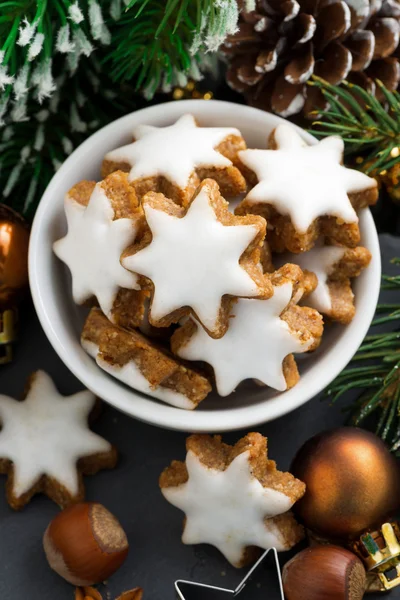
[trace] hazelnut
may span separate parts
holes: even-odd
[[[103,506],[97,503],[80,503],[71,506],[58,514],[51,522],[47,528],[43,539],[44,550],[50,567],[71,584],[78,586],[89,586],[104,581],[120,567],[126,558],[129,547],[126,535],[117,519]]]
[[[329,545],[322,545],[308,548],[299,553],[285,565],[282,573],[284,593],[287,600],[362,600],[366,587],[366,573],[361,561],[351,552],[340,547]]]

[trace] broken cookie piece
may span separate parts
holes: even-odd
[[[186,439],[186,462],[174,461],[160,476],[159,485],[166,500],[186,513],[182,540],[184,544],[208,543],[219,549],[234,567],[242,567],[256,558],[259,548],[267,549],[273,547],[280,551],[289,550],[304,537],[303,529],[289,511],[295,502],[304,495],[306,485],[288,473],[277,471],[276,463],[267,457],[267,439],[258,433],[250,433],[232,446],[223,443],[220,436],[193,435]]]
[[[351,279],[359,276],[363,269],[367,267],[371,260],[371,253],[365,247],[349,248],[338,246],[327,245],[320,247],[315,247],[310,251],[300,254],[291,254],[285,253],[278,261],[291,262],[299,265],[303,270],[308,282],[314,278],[318,281],[315,289],[307,289],[304,294],[304,303],[308,306],[312,307],[332,320],[344,324],[350,323],[355,314],[354,296],[351,286]]]
[[[118,169],[129,173],[129,179],[140,200],[148,191],[161,192],[183,207],[189,202],[200,182],[207,178],[212,178],[219,184],[222,194],[232,198],[246,191],[246,181],[236,165],[238,151],[246,148],[245,142],[238,129],[225,127],[199,127],[192,115],[186,114],[178,119],[174,124],[166,127],[157,127],[146,125],[137,125],[133,130],[134,142],[110,152],[105,157],[102,168],[103,177]]]
[[[244,171],[253,187],[236,209],[235,214],[259,214],[267,219],[269,230],[268,240],[273,251],[281,252],[287,250],[296,253],[304,252],[311,249],[320,236],[329,237],[336,242],[353,248],[361,241],[356,210],[376,203],[378,196],[376,180],[356,170],[347,168],[342,165],[344,144],[342,139],[334,136],[326,138],[314,145],[308,146],[294,127],[283,123],[275,129],[270,139],[270,149],[249,149],[239,152],[239,157],[244,166]]]
[[[272,274],[270,279],[274,292],[272,297],[267,299],[238,299],[234,304],[231,311],[228,330],[221,339],[212,339],[194,318],[188,319],[171,337],[171,348],[174,353],[187,360],[204,361],[213,367],[217,390],[221,396],[227,396],[235,390],[239,383],[247,379],[254,379],[279,391],[283,391],[292,387],[298,382],[300,376],[292,353],[303,353],[314,349],[318,346],[323,330],[323,322],[321,316],[315,309],[295,306],[304,293],[302,270],[294,265],[286,265]]]
[[[86,321],[81,338],[81,343],[86,352],[95,359],[98,365],[105,371],[134,389],[149,395],[177,407],[187,409],[194,409],[208,394],[211,390],[211,386],[206,377],[184,364],[149,340],[143,335],[136,331],[126,331],[113,325],[98,308],[93,308]]]

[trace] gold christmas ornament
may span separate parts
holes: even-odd
[[[380,527],[386,518],[394,514],[400,505],[400,474],[397,462],[380,439],[372,433],[352,427],[344,427],[320,434],[307,441],[299,451],[292,464],[291,472],[306,484],[306,492],[303,498],[295,504],[294,511],[307,528],[328,539],[348,541],[353,540],[372,528]]]
[[[29,239],[29,227],[23,218],[17,213],[7,206],[0,204],[0,365],[12,361],[12,345],[17,336],[18,312],[18,305],[27,290],[28,282],[28,267],[27,263]]]
[[[385,523],[378,529],[374,531],[364,533],[359,539],[351,544],[352,549],[363,561],[370,575],[374,575],[379,583],[379,590],[384,591],[390,590],[400,584],[400,528],[397,522]]]

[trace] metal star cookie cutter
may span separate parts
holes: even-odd
[[[282,578],[279,561],[277,550],[274,547],[266,550],[234,590],[211,585],[185,580],[179,580],[175,581],[175,589],[179,599],[182,600],[187,600],[180,586],[189,586],[211,590],[215,592],[219,592],[228,594],[233,598],[237,596],[242,592],[246,585],[259,567],[264,562],[268,555],[273,555],[273,561],[276,568],[278,579],[280,595],[280,600],[285,600],[284,597]]]

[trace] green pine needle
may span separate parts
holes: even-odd
[[[345,81],[340,85],[333,85],[315,76],[309,84],[318,87],[330,106],[326,109],[319,112],[310,132],[317,137],[321,138],[335,134],[341,136],[346,143],[345,152],[348,159],[362,157],[361,169],[368,174],[375,175],[390,168],[400,160],[400,95],[397,91],[391,92],[385,87],[381,81],[376,80],[376,85],[383,101],[383,104],[371,93],[358,86]]]
[[[334,381],[327,390],[327,394],[334,404],[344,393],[353,390],[358,390],[359,394],[349,409],[351,422],[355,425],[362,425],[372,416],[374,420],[376,433],[390,445],[392,451],[400,455],[400,304],[396,303],[378,304],[375,320],[372,324],[372,328],[378,325],[395,323],[395,330],[376,334],[371,333],[367,336],[349,365]],[[382,289],[396,291],[396,296],[392,299],[397,300],[400,286],[400,275],[392,276],[383,275],[382,280]],[[394,258],[391,263],[400,264],[400,258]]]

